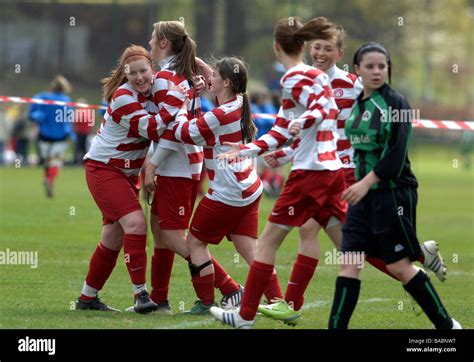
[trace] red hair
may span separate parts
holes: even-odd
[[[144,47],[136,45],[131,45],[124,50],[118,61],[117,67],[111,72],[109,77],[102,79],[103,89],[103,95],[106,101],[110,103],[114,94],[118,87],[127,82],[127,79],[125,71],[125,66],[131,62],[145,58],[152,67],[152,61],[149,53]]]

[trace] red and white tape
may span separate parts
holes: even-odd
[[[32,98],[20,97],[0,96],[0,103],[4,102],[5,103],[13,103],[34,104],[53,105],[66,106],[78,108],[98,109],[105,110],[108,108],[106,106],[86,104],[82,103],[47,100],[39,99]]]
[[[459,130],[467,130],[474,131],[474,122],[458,120],[434,120],[421,119],[413,121],[413,127],[417,128],[434,129]],[[55,105],[82,108],[106,110],[106,106],[88,104],[72,102],[68,102],[48,100],[20,97],[0,96],[0,103],[12,103],[35,104]],[[275,119],[277,115],[258,113],[251,115],[255,118],[260,118]]]
[[[474,131],[474,122],[469,121],[453,120],[434,120],[418,119],[412,121],[413,127],[417,128],[434,129],[461,130],[467,130]],[[251,115],[255,118],[261,118],[272,119],[276,118],[276,115],[268,114],[258,113]]]

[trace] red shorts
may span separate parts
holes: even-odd
[[[196,199],[199,181],[180,177],[167,177],[158,175],[156,179],[156,191],[151,209],[151,213],[157,215],[160,228],[163,230],[184,230],[188,228]]]
[[[103,216],[103,225],[113,223],[122,217],[134,211],[142,210],[139,200],[139,191],[140,185],[138,176],[126,176],[123,172],[112,166],[93,160],[87,160],[85,163],[86,179],[89,189],[97,205],[101,211]]]
[[[240,207],[230,206],[218,201],[211,200],[205,196],[199,204],[194,215],[189,232],[199,240],[211,244],[219,244],[222,239],[226,236],[231,241],[230,235],[238,235],[247,236],[256,239],[258,238],[258,213],[260,197],[252,203],[246,206]]]
[[[355,169],[353,168],[343,168],[345,180],[346,188],[347,188],[351,186],[356,183],[355,174]]]
[[[277,224],[292,226],[301,226],[311,218],[315,219],[321,226],[325,227],[332,215],[344,223],[347,209],[347,203],[340,199],[345,188],[344,171],[340,169],[335,171],[330,171],[326,170],[320,171],[300,170],[292,171],[289,176],[279,197],[269,217],[270,222]]]

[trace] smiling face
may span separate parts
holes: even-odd
[[[336,39],[330,41],[321,39],[317,39],[312,43],[310,51],[311,57],[313,61],[314,66],[323,71],[327,71],[329,69],[337,62],[343,58],[344,52],[343,50],[338,48],[336,43]]]
[[[213,72],[210,78],[209,83],[209,89],[211,93],[215,96],[218,96],[228,89],[230,85],[230,81],[227,79],[224,80],[217,69],[213,69]]]
[[[380,88],[386,81],[388,73],[388,65],[386,56],[382,53],[373,51],[374,52],[369,52],[363,55],[359,65],[355,64],[354,66],[355,68],[356,74],[362,78],[362,82],[364,86],[364,89],[370,90],[374,90]]]
[[[124,65],[125,69],[125,73],[128,81],[133,88],[138,92],[145,95],[149,93],[151,89],[152,82],[153,76],[152,68],[150,64],[146,58],[142,57],[129,63]]]

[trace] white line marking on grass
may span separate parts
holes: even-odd
[[[205,319],[197,321],[184,321],[180,323],[168,325],[168,326],[158,327],[155,329],[180,329],[195,328],[202,329],[202,327],[217,323],[218,321],[211,319]],[[323,307],[330,305],[333,301],[326,300],[323,300],[304,304],[301,310],[310,310]],[[383,298],[370,298],[363,300],[359,300],[359,303],[374,303],[391,301],[393,299]],[[182,317],[184,316],[175,315],[178,317]]]
[[[189,322],[191,321],[186,321],[172,325],[160,327],[155,329],[182,329],[200,327],[213,324],[214,323],[218,323],[216,320],[212,319],[204,319],[206,320],[195,321]]]
[[[320,301],[309,303],[304,304],[302,308],[304,310],[308,310],[317,308],[324,307],[330,304],[333,301],[326,300],[322,300],[324,301]]]
[[[447,273],[447,277],[452,276],[464,276],[468,275],[469,276],[473,276],[474,274],[474,272],[462,271],[449,271],[448,269]]]
[[[365,303],[369,303],[386,302],[390,301],[393,299],[385,298],[368,298],[370,299],[362,300],[359,302]]]
[[[302,308],[304,310],[308,310],[316,308],[324,307],[333,302],[328,300],[327,300],[324,300],[320,301],[309,303],[304,304]],[[359,303],[369,303],[386,302],[390,301],[393,299],[383,298],[368,298],[370,299],[360,300],[359,299]]]

